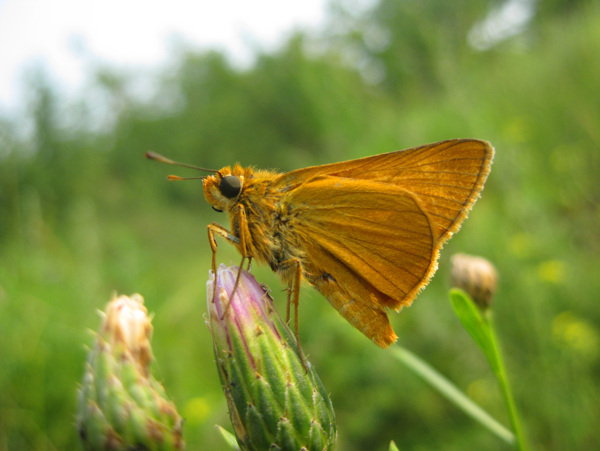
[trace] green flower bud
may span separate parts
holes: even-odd
[[[114,299],[107,305],[104,320],[94,346],[90,352],[79,394],[77,425],[84,448],[88,450],[129,450],[133,449],[156,450],[176,450],[185,448],[181,433],[182,420],[172,402],[167,399],[164,389],[149,372],[149,366],[153,358],[150,343],[152,328],[142,296],[136,294],[130,297],[122,296]]]
[[[239,282],[233,294],[239,268],[235,266],[228,268],[222,265],[217,269],[215,297],[215,276],[211,273],[207,286],[209,325],[213,338],[216,361],[238,443],[243,450],[332,450],[335,444],[336,434],[335,417],[331,401],[315,371],[302,355],[294,336],[277,313],[267,292],[248,272],[242,271]]]

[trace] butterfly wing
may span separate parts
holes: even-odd
[[[388,347],[396,338],[385,312],[386,308],[398,309],[409,304],[435,271],[438,251],[435,245],[435,235],[429,218],[416,197],[402,188],[386,183],[329,176],[314,177],[286,194],[284,198],[293,219],[293,233],[305,255],[302,259],[303,274],[349,322],[382,347]]]
[[[295,189],[305,180],[321,175],[327,175],[345,178],[376,181],[389,184],[403,189],[415,195],[423,209],[431,219],[439,246],[456,232],[479,196],[489,173],[494,151],[490,144],[484,141],[468,139],[457,139],[430,144],[404,150],[337,163],[300,169],[283,175],[276,183],[282,191]]]

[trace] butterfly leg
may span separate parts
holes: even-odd
[[[212,250],[212,268],[215,275],[215,292],[216,290],[216,254],[217,248],[216,235],[220,235],[226,240],[237,245],[238,249],[242,255],[242,259],[240,263],[239,268],[234,287],[231,294],[231,299],[235,294],[241,277],[241,273],[245,260],[248,259],[250,266],[251,258],[248,254],[248,237],[249,231],[244,207],[238,204],[237,210],[239,229],[239,238],[234,235],[227,229],[223,226],[217,223],[211,223],[208,227],[209,242]],[[225,316],[228,310],[230,303],[224,308],[223,316]]]
[[[239,244],[240,240],[235,236],[227,229],[223,226],[217,223],[212,223],[207,226],[209,243],[212,251],[212,270],[214,275],[213,298],[213,303],[216,295],[217,278],[216,257],[217,249],[217,245],[216,236],[222,236],[225,240],[235,244]],[[239,272],[236,281],[236,288],[237,286],[237,280],[239,280]],[[226,307],[224,314],[226,313],[227,309]]]
[[[286,263],[292,267],[294,272],[292,276],[293,278],[288,285],[287,318],[289,323],[290,305],[292,302],[294,306],[294,331],[296,339],[298,352],[306,372],[308,372],[308,364],[300,344],[299,329],[299,319],[298,315],[299,309],[299,304],[300,286],[302,275],[302,267],[299,259],[292,259],[282,263],[285,265]]]
[[[289,324],[291,317],[291,304],[294,308],[294,331],[300,353],[303,354],[300,349],[299,328],[299,317],[298,319],[300,286],[302,277],[302,267],[299,259],[290,259],[280,263],[278,267],[278,272],[283,272],[288,275],[286,278],[288,282],[287,293],[286,322]]]
[[[240,235],[238,240],[240,249],[242,256],[233,290],[232,291],[231,298],[233,298],[238,286],[243,268],[244,262],[247,258],[249,260],[248,269],[250,268],[251,259],[248,255],[247,247],[249,230],[248,229],[246,216],[245,209],[243,205],[237,205],[237,213],[238,215]],[[224,309],[224,316],[227,312],[230,304]]]
[[[299,344],[299,320],[298,316],[299,308],[299,302],[300,286],[302,274],[302,270],[300,262],[298,259],[294,259],[292,264],[295,266],[295,271],[293,283],[293,299],[292,299],[294,307],[294,326],[295,334]],[[288,306],[289,304],[289,298],[288,300]]]
[[[212,269],[216,272],[216,256],[218,245],[217,247],[216,237],[217,235],[222,237],[226,240],[234,244],[240,244],[240,239],[233,235],[228,229],[221,225],[217,223],[212,223],[207,226],[209,243],[213,254],[212,259]]]

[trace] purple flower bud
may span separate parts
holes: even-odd
[[[236,287],[239,268],[222,265],[217,269],[215,294],[215,277],[212,273],[206,286],[209,317],[209,325],[213,338],[216,361],[238,443],[243,450],[289,449],[332,450],[336,439],[335,416],[331,402],[315,371],[301,354],[294,336],[277,313],[267,292],[248,272],[242,270],[239,281]]]

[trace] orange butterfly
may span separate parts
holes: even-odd
[[[206,199],[215,210],[228,212],[230,220],[230,230],[217,223],[208,224],[209,241],[213,252],[213,269],[216,265],[217,234],[234,244],[243,257],[267,263],[285,282],[297,312],[300,281],[304,279],[321,292],[346,320],[381,347],[387,347],[397,339],[385,311],[408,306],[436,271],[439,249],[456,232],[479,196],[489,173],[494,151],[488,142],[459,138],[404,150],[337,163],[311,167],[284,173],[239,166],[225,167],[202,179]],[[191,167],[149,152],[146,157],[168,163]]]

